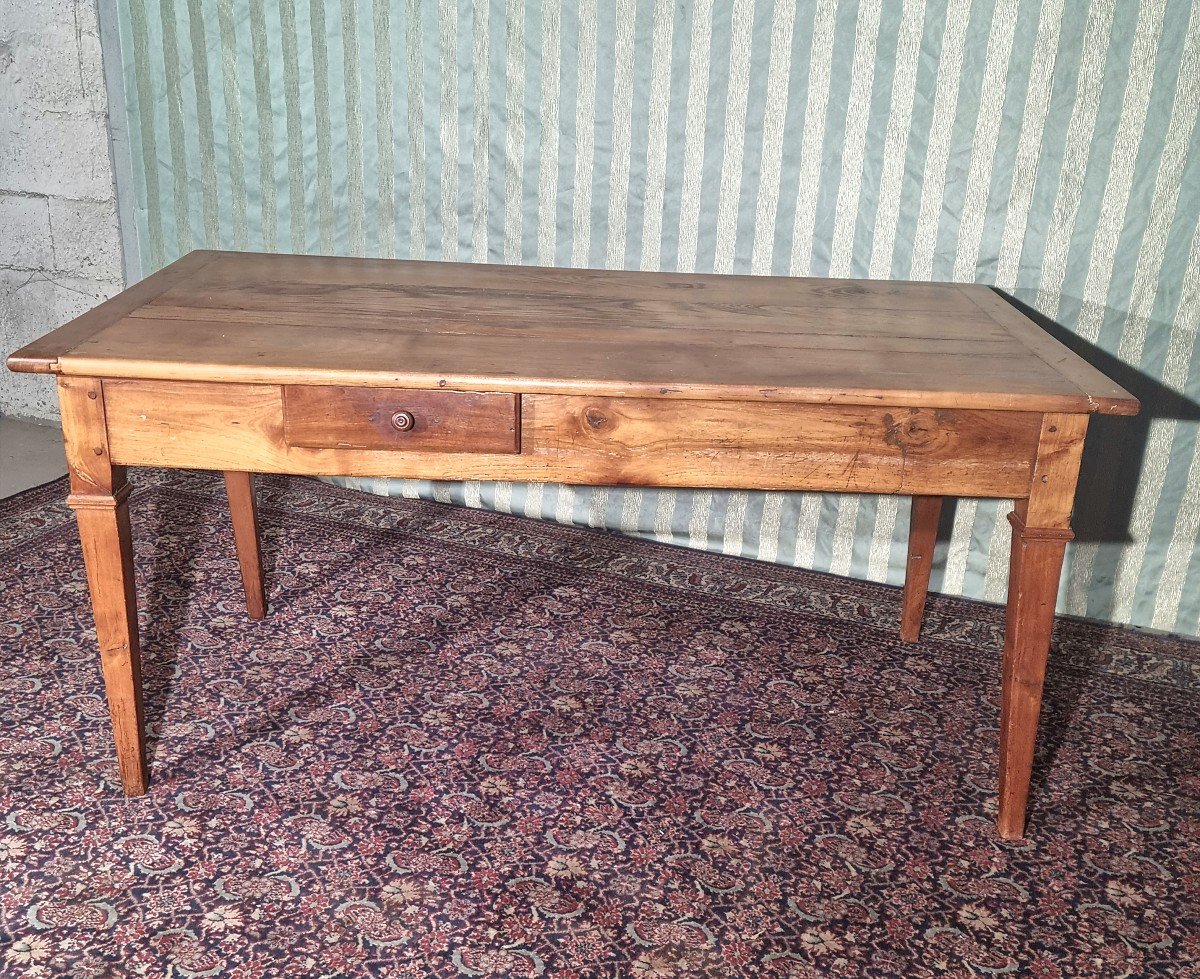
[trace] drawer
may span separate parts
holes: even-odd
[[[283,386],[284,441],[293,447],[387,450],[458,453],[518,453],[520,449],[520,411],[518,394],[384,388],[291,385]]]

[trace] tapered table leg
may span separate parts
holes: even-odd
[[[1065,547],[1073,537],[1069,524],[1088,419],[1086,415],[1045,414],[1034,464],[1029,498],[1017,501],[1015,511],[1008,517],[1013,528],[1008,599],[1006,612],[1001,701],[998,832],[1006,840],[1023,837],[1043,687]]]
[[[1006,616],[1001,715],[998,828],[1001,836],[1010,840],[1023,835],[1044,679],[1053,626],[1058,588],[1066,544],[1073,536],[1069,529],[1028,528],[1016,512],[1008,516],[1013,528],[1008,604]]]
[[[140,653],[128,501],[129,489],[123,469],[110,464],[105,426],[102,387],[98,380],[65,377],[58,382],[71,490],[68,503],[75,510],[91,598],[121,780],[126,796],[144,795],[148,784]]]
[[[263,619],[266,614],[265,590],[259,528],[251,474],[247,472],[227,471],[224,474],[234,534],[235,543],[249,616],[253,619]]]
[[[919,638],[928,591],[933,555],[942,505],[942,497],[914,496],[912,500],[906,574],[903,593],[903,608],[900,632],[902,641],[915,642]]]

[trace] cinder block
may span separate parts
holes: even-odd
[[[54,286],[42,273],[0,270],[0,335],[3,339],[3,357],[46,332],[45,324],[54,316]],[[56,394],[53,379],[34,375],[14,374],[8,371],[0,384],[0,413],[34,418],[53,419],[57,417]]]
[[[53,280],[54,292],[54,303],[53,322],[50,328],[55,328],[91,309],[120,292],[124,286],[118,278],[91,278],[66,275],[56,275]]]
[[[111,163],[109,154],[106,117],[102,115],[65,116],[39,112],[26,105],[9,103],[6,99],[0,99],[0,186],[3,190],[110,201],[115,196]]]
[[[48,421],[56,421],[60,418],[55,381],[52,375],[24,374],[13,374],[0,388],[0,416],[9,416],[24,419],[34,419]]]
[[[2,41],[7,53],[0,74],[6,91],[5,96],[35,111],[75,113],[92,109],[92,98],[87,89],[88,80],[82,74],[81,35],[77,35],[73,17],[64,21],[41,25],[37,31],[19,30],[5,33]],[[38,3],[28,3],[25,7],[37,7]]]
[[[122,269],[106,114],[107,109],[95,0],[0,0],[0,190],[18,193],[0,194],[0,343],[4,356],[85,311],[121,289]],[[0,368],[0,413],[51,419],[58,417],[53,378],[13,374]]]
[[[53,277],[41,272],[24,272],[0,269],[0,337],[3,341],[1,358],[84,312],[120,291],[120,281],[96,280],[67,276]],[[52,377],[6,372],[0,380],[0,413],[32,418],[54,419],[58,417],[57,399]]]
[[[88,26],[83,28],[79,34],[80,58],[80,71],[86,103],[92,112],[104,114],[108,111],[107,93],[105,82],[98,19],[94,3],[82,0],[79,4],[79,17],[81,24],[87,19]]]
[[[49,219],[54,249],[56,271],[95,280],[114,280],[122,277],[121,254],[116,206],[113,201],[85,201],[54,197],[49,199]]]
[[[7,266],[19,269],[50,269],[54,263],[49,215],[48,199],[44,197],[0,194],[0,266]]]
[[[57,26],[74,24],[76,13],[76,0],[5,0],[0,6],[1,22],[4,26],[4,36],[43,34]],[[86,3],[81,5],[80,13],[82,17]]]
[[[0,326],[4,329],[7,339],[18,345],[33,339],[45,331],[45,325],[54,317],[54,285],[50,276],[43,272],[0,269]]]

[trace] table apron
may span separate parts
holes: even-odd
[[[114,464],[298,474],[418,478],[445,480],[505,480],[578,484],[820,491],[1019,498],[1028,496],[1043,414],[1019,411],[523,394],[519,396],[519,452],[511,453],[318,447],[289,444],[282,385],[112,379],[102,381],[110,457]]]

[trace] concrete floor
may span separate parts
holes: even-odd
[[[0,499],[55,479],[67,472],[60,428],[55,424],[37,424],[0,416]]]

